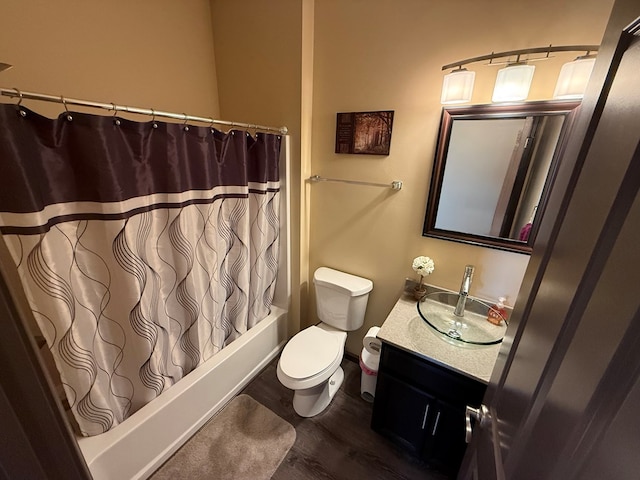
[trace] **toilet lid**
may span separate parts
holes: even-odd
[[[340,353],[341,347],[339,339],[335,336],[315,326],[311,326],[295,335],[287,344],[284,349],[279,362],[281,370],[288,376],[295,379],[302,379],[310,377],[319,373],[331,365],[331,364]]]

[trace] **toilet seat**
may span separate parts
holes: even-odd
[[[295,335],[287,344],[284,349],[280,359],[280,369],[290,378],[296,380],[302,380],[320,373],[331,365],[336,358],[342,353],[342,347],[337,337],[316,326],[311,326]]]
[[[308,388],[320,383],[327,379],[341,363],[344,350],[344,338],[346,338],[346,332],[340,332],[344,335],[337,335],[316,326],[311,326],[296,334],[286,345],[279,360],[277,370],[278,377],[283,385],[293,389]]]

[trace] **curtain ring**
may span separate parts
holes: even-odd
[[[184,121],[183,126],[184,131],[189,131],[189,126],[187,125],[188,117],[186,113],[183,113],[184,117]]]
[[[121,122],[120,121],[118,118],[116,118],[117,111],[116,106],[114,103],[111,103],[113,111],[114,111],[113,115],[114,123],[116,126],[119,126]]]
[[[23,100],[23,95],[21,91],[18,88],[14,87],[13,88],[17,93],[19,97],[18,103],[15,105],[19,108]]]
[[[210,120],[210,129],[211,133],[214,133],[214,123],[215,121],[212,117]]]
[[[26,117],[26,112],[20,108],[23,100],[23,94],[18,88],[14,87],[13,88],[17,93],[19,97],[18,104],[17,102],[16,107],[19,113],[22,117]]]
[[[155,112],[153,108],[151,108],[152,116],[152,128],[157,129],[158,127],[158,126],[155,120]]]
[[[62,103],[63,103],[66,113],[67,113],[66,118],[68,121],[72,121],[73,119],[73,118],[69,112],[66,102],[65,98],[61,95],[60,98]]]

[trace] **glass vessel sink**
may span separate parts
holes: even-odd
[[[468,345],[491,345],[501,343],[506,333],[508,324],[504,316],[498,325],[494,325],[487,320],[487,315],[490,305],[477,299],[467,297],[465,307],[464,315],[460,317],[453,314],[460,294],[448,292],[434,292],[426,295],[417,305],[418,311],[424,323],[428,325],[432,331],[448,341],[461,346]]]

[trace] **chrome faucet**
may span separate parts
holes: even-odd
[[[461,317],[465,316],[464,315],[466,300],[468,296],[471,283],[475,267],[472,265],[466,265],[459,293],[458,301],[454,311],[454,315]]]

